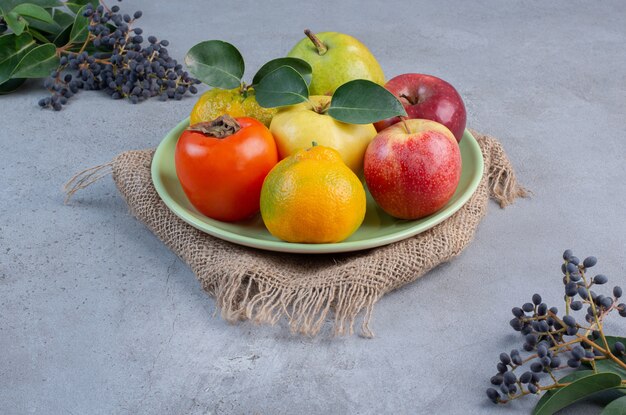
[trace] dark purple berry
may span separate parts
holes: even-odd
[[[486,392],[488,397],[492,402],[497,403],[500,399],[500,395],[498,391],[497,391],[493,388],[488,388]]]
[[[507,371],[509,372],[504,373],[503,378],[504,383],[508,385],[511,385],[517,382],[517,378],[513,372]]]
[[[562,318],[563,322],[568,326],[572,327],[576,327],[576,322],[575,318],[570,315],[567,315]]]
[[[595,284],[601,285],[606,283],[608,280],[608,279],[605,275],[601,274],[594,276],[593,281],[594,285]]]
[[[491,384],[496,385],[496,386],[502,384],[503,382],[503,375],[501,374],[497,374],[497,375],[492,376],[490,380]]]
[[[597,263],[597,258],[593,256],[588,256],[590,257],[585,258],[583,262],[583,266],[586,268],[590,268],[596,265]]]

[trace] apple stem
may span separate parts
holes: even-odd
[[[405,99],[412,105],[414,105],[418,103],[418,100],[414,100],[412,99],[408,96],[404,94],[401,94],[400,97]]]
[[[323,55],[327,52],[328,48],[311,30],[305,28],[304,32],[306,36],[310,39],[315,46],[317,50],[319,55]]]
[[[327,102],[316,106],[313,102],[309,100],[310,105],[311,104],[313,111],[319,114],[325,114],[328,110],[330,106],[330,101]]]
[[[402,125],[403,125],[405,130],[407,134],[411,134],[410,128],[409,127],[407,123],[406,124],[407,117],[400,117]]]

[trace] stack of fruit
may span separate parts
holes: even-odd
[[[189,128],[182,133],[177,143],[175,157],[177,175],[185,193],[194,207],[209,218],[229,222],[245,220],[259,212],[270,234],[289,242],[314,243],[332,243],[344,240],[359,228],[365,216],[366,200],[362,177],[376,203],[392,217],[411,220],[431,215],[446,205],[456,190],[461,174],[461,157],[458,143],[463,136],[466,122],[465,107],[459,94],[450,84],[436,77],[418,74],[403,74],[385,82],[381,67],[366,46],[351,36],[329,32],[316,35],[306,30],[306,35],[286,57],[272,60],[261,67],[250,84],[243,83],[244,59],[234,46],[218,40],[202,42],[188,52],[185,62],[194,76],[214,88],[202,95],[192,110]]]

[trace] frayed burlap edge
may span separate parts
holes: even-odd
[[[478,225],[486,213],[488,200],[491,196],[502,208],[512,203],[517,197],[527,197],[528,191],[518,184],[513,168],[500,143],[495,138],[472,131],[479,143],[483,154],[485,170],[477,191],[456,214],[428,231],[403,241],[376,249],[348,254],[328,255],[298,255],[267,252],[235,245],[207,235],[188,225],[174,215],[159,198],[152,184],[150,170],[153,150],[131,151],[120,154],[112,162],[86,170],[73,177],[64,188],[69,198],[78,190],[87,186],[110,172],[118,188],[133,214],[189,265],[207,292],[215,297],[223,318],[230,322],[246,320],[261,324],[275,324],[283,318],[287,320],[292,332],[312,336],[318,334],[329,318],[335,335],[353,334],[356,318],[363,313],[361,334],[366,337],[374,336],[370,326],[374,305],[383,295],[420,277],[438,265],[458,255],[472,240]]]

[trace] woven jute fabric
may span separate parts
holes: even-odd
[[[254,322],[274,324],[284,317],[295,334],[316,335],[327,324],[335,334],[352,334],[357,319],[362,317],[361,334],[370,338],[373,334],[370,325],[374,304],[385,294],[417,279],[438,265],[455,257],[470,243],[482,218],[486,213],[489,199],[493,198],[503,207],[526,195],[526,191],[517,183],[514,171],[499,141],[492,137],[473,132],[483,152],[485,170],[477,191],[461,209],[447,220],[427,231],[405,240],[378,248],[353,253],[314,255],[275,253],[236,245],[208,235],[188,225],[172,213],[160,199],[152,183],[150,169],[154,150],[128,151],[119,155],[109,164],[92,168],[73,178],[68,184],[68,196],[102,177],[108,168],[113,174],[113,179],[133,214],[186,263],[190,266],[206,292],[215,297],[223,318],[230,322],[248,319]]]

